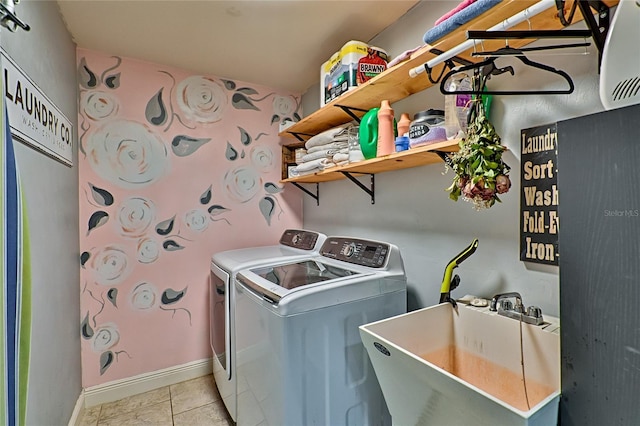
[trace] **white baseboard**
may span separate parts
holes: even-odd
[[[139,375],[102,384],[86,388],[81,396],[84,400],[83,407],[89,407],[114,401],[127,397],[199,377],[212,374],[212,359],[208,358]]]
[[[81,390],[80,394],[76,403],[70,419],[67,426],[80,426],[83,415],[85,410],[84,409],[85,405],[84,390]]]

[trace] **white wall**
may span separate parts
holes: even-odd
[[[68,422],[81,390],[79,328],[80,324],[79,295],[78,190],[77,156],[74,151],[74,166],[70,168],[18,142],[16,146],[16,156],[27,204],[31,239],[32,285],[32,335],[26,425],[62,425]],[[13,34],[2,28],[2,46],[17,63],[61,110],[77,129],[77,103],[75,57],[75,47],[59,14],[56,1],[23,1],[16,8],[18,16],[32,27],[30,32],[19,31]]]
[[[375,176],[376,202],[372,206],[368,196],[348,180],[320,184],[320,206],[316,207],[315,200],[305,196],[304,213],[304,226],[331,235],[350,235],[387,241],[399,245],[404,258],[409,288],[409,309],[415,309],[437,303],[444,269],[448,262],[476,237],[480,240],[479,249],[455,271],[462,277],[460,287],[452,293],[456,297],[471,294],[489,297],[502,291],[520,291],[525,305],[539,305],[546,314],[559,316],[559,283],[557,267],[524,263],[519,260],[520,130],[602,110],[598,92],[597,52],[590,47],[591,55],[569,56],[535,56],[530,59],[565,70],[573,79],[577,89],[570,95],[494,97],[491,118],[504,143],[510,150],[503,158],[512,169],[510,174],[513,185],[510,192],[501,197],[503,203],[478,213],[465,201],[452,202],[445,190],[451,183],[453,172],[443,175],[444,168],[441,164],[379,174]],[[393,56],[422,44],[422,35],[442,13],[454,7],[458,1],[420,2],[406,15],[369,42],[385,49]],[[398,118],[403,111],[412,113],[429,108],[443,109],[445,99],[436,86],[392,105]],[[518,87],[527,89],[564,88],[565,84],[551,76],[517,66],[518,60],[512,57],[503,63],[515,66]],[[313,112],[319,105],[319,86],[313,86],[303,97],[305,115]],[[489,82],[491,88],[512,87],[508,76],[497,76]],[[367,176],[360,179],[368,185],[369,180]]]

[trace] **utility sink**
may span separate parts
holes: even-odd
[[[542,325],[531,325],[490,312],[488,308],[478,308],[459,304],[455,309],[448,302],[406,314],[360,326],[360,334],[373,366],[395,425],[401,426],[416,425],[457,426],[476,425],[557,425],[560,391],[560,337],[558,320],[546,317]],[[521,358],[521,340],[524,363],[524,382]]]

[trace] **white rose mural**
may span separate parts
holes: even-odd
[[[119,109],[119,104],[117,98],[112,94],[102,91],[89,91],[81,93],[81,105],[82,111],[89,120],[96,121],[102,120],[116,115]]]
[[[108,323],[101,326],[96,330],[92,341],[92,347],[95,352],[101,353],[109,349],[118,343],[120,336],[117,328],[115,324]]]
[[[209,218],[208,214],[204,211],[200,209],[195,209],[190,211],[185,214],[185,222],[187,227],[192,230],[198,232],[202,232],[206,230],[208,226],[209,222]]]
[[[224,181],[224,187],[230,197],[236,201],[243,203],[252,199],[261,188],[261,180],[255,169],[248,167],[242,166],[237,168],[230,170],[225,174]]]
[[[86,149],[87,159],[92,169],[102,178],[123,188],[131,189],[146,186],[158,180],[168,171],[169,165],[166,147],[161,138],[145,125],[137,122],[125,120],[116,120],[108,122],[90,134],[87,139]]]
[[[137,238],[143,236],[151,226],[155,218],[155,208],[153,202],[143,197],[132,197],[123,201],[117,213],[117,222],[119,226],[121,235],[126,237]]]
[[[274,155],[270,148],[266,146],[261,145],[259,146],[254,146],[251,150],[250,154],[252,163],[257,169],[264,173],[269,171],[273,169],[275,163],[274,160]]]
[[[152,284],[147,282],[143,282],[136,285],[131,292],[130,297],[131,304],[134,309],[141,311],[148,311],[152,309],[157,305],[158,299],[158,293],[156,287]]]
[[[110,245],[98,250],[96,254],[92,256],[91,267],[94,272],[94,278],[97,283],[110,286],[119,284],[131,273],[131,267],[128,256],[124,248],[118,245]]]
[[[225,90],[222,85],[213,78],[201,76],[191,76],[181,81],[176,87],[177,95],[177,102],[179,107],[187,118],[200,123],[214,123],[222,119],[228,100]]]
[[[156,241],[149,238],[143,238],[138,242],[137,249],[137,258],[139,262],[145,264],[152,263],[159,258],[160,251],[160,247]]]

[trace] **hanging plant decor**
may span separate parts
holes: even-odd
[[[475,209],[479,210],[493,206],[496,201],[500,202],[498,195],[508,192],[511,185],[508,175],[510,167],[502,161],[502,154],[506,149],[501,143],[501,139],[486,116],[482,102],[475,102],[473,118],[469,124],[466,137],[459,142],[460,150],[451,157],[452,163],[449,167],[456,173],[451,186],[447,190],[451,199],[457,201],[461,195],[465,201],[472,202]]]

